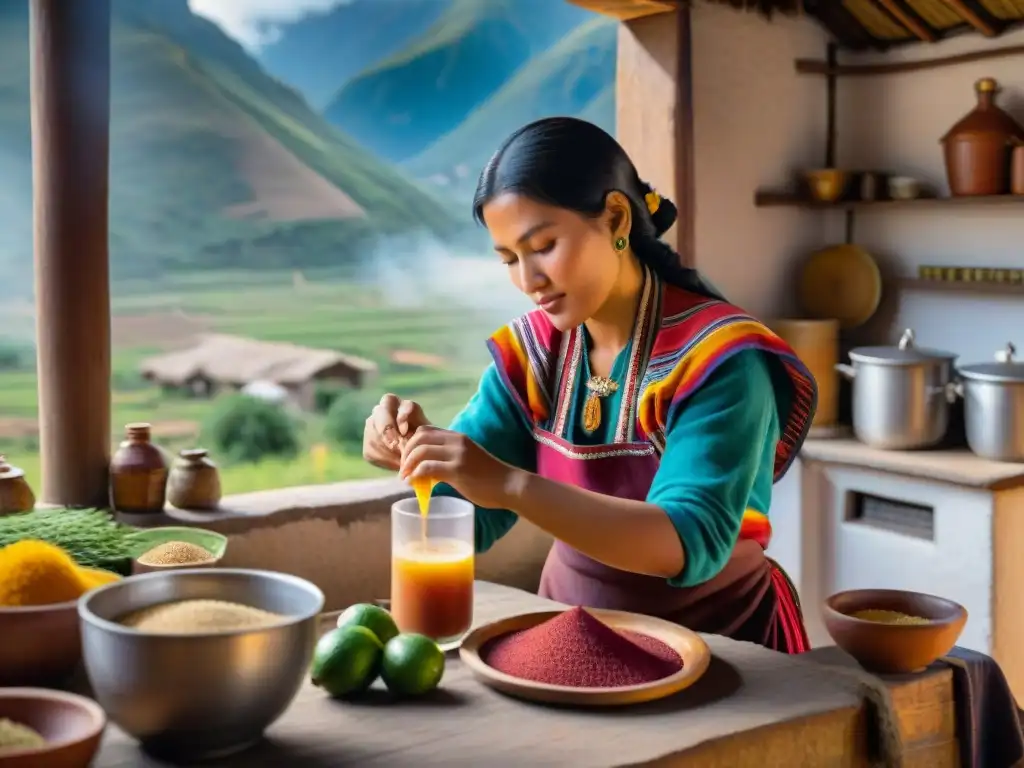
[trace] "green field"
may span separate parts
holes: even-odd
[[[321,274],[296,287],[292,273],[256,273],[205,272],[164,281],[156,294],[143,283],[118,282],[113,289],[112,441],[117,441],[125,423],[142,420],[154,424],[154,440],[169,450],[196,446],[202,439],[202,427],[215,406],[214,402],[166,393],[142,380],[137,369],[142,359],[181,342],[183,326],[256,338],[333,349],[370,358],[381,368],[366,388],[368,398],[387,391],[418,400],[434,423],[446,424],[472,394],[488,357],[482,340],[509,315],[463,309],[426,292],[420,302],[396,304],[378,286],[345,282]],[[220,460],[225,494],[296,485],[381,476],[352,451],[330,445],[325,459],[314,460],[313,446],[324,444],[322,415],[301,414],[304,449],[296,460],[229,465]],[[0,452],[6,453],[10,462],[25,469],[32,485],[39,488],[40,470],[34,424],[37,413],[35,370],[0,370]],[[446,365],[435,369],[400,368],[389,362],[389,352],[397,349],[427,352],[443,357]],[[4,309],[0,308],[0,327],[12,327],[4,321]]]

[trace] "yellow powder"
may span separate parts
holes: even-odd
[[[115,573],[98,569],[79,568],[79,572],[87,591],[120,580],[121,576]]]
[[[285,618],[281,615],[237,603],[218,600],[183,600],[149,607],[126,615],[117,621],[122,625],[153,634],[204,634],[264,628],[279,623]]]
[[[29,749],[37,749],[46,746],[46,740],[35,730],[25,725],[6,718],[0,718],[0,752]]]
[[[862,620],[885,624],[906,625],[920,625],[932,623],[930,619],[916,616],[896,611],[876,609],[865,609],[851,614],[852,617]]]
[[[149,550],[137,559],[140,564],[149,566],[199,564],[215,559],[212,553],[200,546],[188,542],[170,541],[161,544]]]
[[[66,551],[44,541],[24,540],[0,549],[0,606],[19,607],[47,605],[73,601],[92,588],[120,578],[114,574],[96,570],[80,568]]]

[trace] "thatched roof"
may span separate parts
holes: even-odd
[[[149,358],[141,363],[140,371],[145,378],[167,384],[182,385],[198,376],[219,383],[241,386],[256,381],[266,381],[284,385],[297,385],[307,382],[335,367],[364,373],[375,371],[378,367],[372,361],[330,350],[308,348],[290,344],[265,342],[246,338],[217,334],[208,334],[200,337],[196,346]]]
[[[840,46],[852,49],[876,48],[881,49],[909,42],[934,42],[949,36],[966,32],[995,37],[1024,23],[1024,0],[700,0],[729,5],[739,9],[759,12],[767,16],[777,13],[788,15],[805,14],[814,18],[827,29]],[[568,0],[573,3],[610,16],[626,19],[664,12],[698,0]]]

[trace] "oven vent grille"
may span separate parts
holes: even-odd
[[[847,522],[865,525],[903,535],[921,539],[934,540],[934,511],[933,507],[857,492],[850,492],[847,505],[847,513],[845,518]]]

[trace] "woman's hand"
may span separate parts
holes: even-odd
[[[366,421],[364,429],[363,456],[365,460],[377,467],[397,471],[401,465],[402,446],[421,427],[430,425],[418,403],[408,400],[402,400],[394,394],[385,394]]]
[[[428,478],[451,485],[460,495],[478,507],[500,509],[507,508],[515,480],[520,473],[517,469],[497,459],[467,437],[459,433],[428,426],[417,430],[402,448],[400,476],[407,481],[414,478]]]

